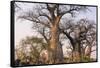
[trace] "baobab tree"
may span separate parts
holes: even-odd
[[[62,23],[59,24],[61,24],[59,28],[60,32],[66,36],[70,41],[70,46],[68,47],[66,47],[72,51],[71,53],[73,53],[71,55],[73,56],[72,60],[73,58],[73,62],[82,62],[85,60],[83,59],[82,61],[82,58],[88,56],[90,59],[91,53],[91,52],[96,51],[92,49],[94,45],[95,47],[96,45],[96,23],[94,21],[86,19],[80,19],[80,20],[76,22],[71,20],[70,19],[67,23],[64,19]],[[66,23],[63,23],[64,22]]]
[[[52,63],[54,64],[58,62],[56,61],[60,62],[63,61],[63,54],[62,49],[61,45],[62,46],[59,41],[60,30],[59,26],[62,19],[63,18],[65,17],[65,19],[67,14],[68,14],[73,17],[73,15],[80,11],[82,11],[86,9],[86,6],[69,5],[52,4],[44,3],[42,3],[44,4],[37,3],[33,3],[35,4],[31,7],[33,8],[24,12],[23,10],[21,14],[19,14],[18,18],[21,19],[28,20],[32,22],[33,22],[33,28],[37,29],[39,33],[43,36],[45,40],[48,44],[49,57],[51,65]],[[75,45],[74,47],[74,43],[72,42],[71,42],[73,45],[73,49],[77,49],[75,47],[77,45],[79,44],[75,44]],[[71,36],[66,35],[70,40],[71,41],[73,40],[69,37]],[[16,4],[18,3],[17,1]]]

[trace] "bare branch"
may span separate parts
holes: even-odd
[[[43,28],[42,31],[38,31],[44,38],[45,39],[48,44],[49,42],[49,41],[47,37],[46,35],[45,37],[45,28]]]
[[[97,50],[95,50],[90,51],[93,52]]]
[[[46,22],[47,23],[40,21],[38,17],[34,17],[34,18],[30,16],[30,13],[28,16],[22,15],[24,16],[18,16],[19,20],[20,19],[30,20],[28,21],[39,23],[49,28],[50,28],[50,24],[49,24]]]
[[[69,7],[71,8],[67,11],[64,11],[59,14],[62,16],[65,14],[70,13],[72,16],[76,10],[76,12],[77,12],[86,8],[86,6],[72,6],[74,7]]]

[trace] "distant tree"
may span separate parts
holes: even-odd
[[[72,20],[69,20],[67,23],[65,20],[65,23],[61,23],[61,26],[59,28],[61,32],[61,33],[65,34],[67,38],[68,38],[70,42],[70,46],[68,47],[67,48],[67,49],[71,49],[72,50],[72,54],[71,54],[73,57],[73,61],[76,62],[82,62],[82,57],[83,57],[87,55],[90,59],[91,53],[91,52],[96,51],[92,49],[94,45],[95,47],[96,45],[96,25],[94,21],[89,20],[85,19],[82,19],[77,22],[73,22]]]

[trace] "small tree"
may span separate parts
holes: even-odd
[[[23,63],[23,62],[27,64],[27,62],[30,64],[38,64],[39,63],[40,55],[40,54],[43,49],[47,49],[47,47],[48,45],[44,42],[42,38],[32,37],[26,37],[26,39],[24,39],[21,41],[19,46],[18,46],[17,46],[16,50],[17,48],[17,51],[16,55],[20,57],[18,57],[20,59],[22,63]],[[18,50],[17,47],[18,48],[20,45],[20,47]],[[19,55],[20,52],[20,56]]]

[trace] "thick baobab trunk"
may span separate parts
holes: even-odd
[[[81,60],[81,51],[79,42],[76,42],[75,47],[73,51],[73,62],[80,62]]]
[[[80,39],[80,30],[77,26],[74,30],[75,34],[75,39],[73,41],[73,62],[80,62],[81,60],[81,52]]]
[[[52,57],[51,55],[52,61],[54,64],[56,60],[56,53],[58,42],[58,35],[57,31],[58,33],[57,29],[58,30],[56,26],[55,26],[51,28],[51,35],[50,46],[50,50],[52,54],[51,53]]]
[[[63,53],[62,46],[59,42],[59,46],[58,44],[57,49],[56,55],[57,53],[57,58],[59,59],[58,62],[61,63],[63,62]]]
[[[51,32],[50,46],[50,50],[51,54],[50,55],[51,59],[51,63],[56,63],[60,61],[61,59],[62,54],[61,56],[62,53],[63,55],[62,51],[62,47],[59,46],[59,32],[58,28],[60,19],[59,15],[58,17],[56,17],[54,22],[53,25],[50,30]],[[61,54],[60,55],[60,53],[61,53]]]

